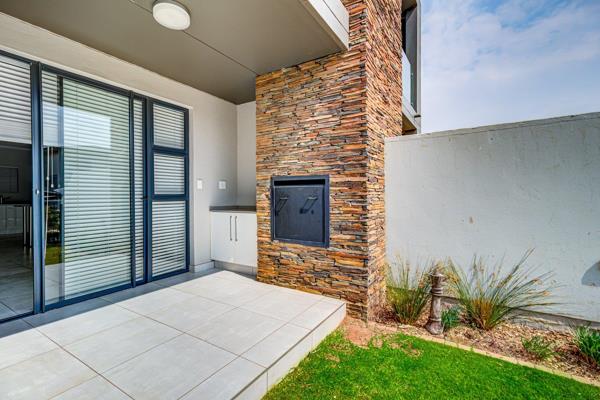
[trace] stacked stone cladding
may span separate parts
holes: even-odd
[[[399,0],[343,0],[350,16],[350,50],[259,76],[256,81],[257,127],[257,155],[258,280],[265,282],[322,294],[346,300],[349,314],[366,319],[377,311],[383,299],[385,270],[384,138],[401,134],[401,5]],[[313,247],[270,240],[270,184],[271,176],[330,175],[330,244],[328,248]]]

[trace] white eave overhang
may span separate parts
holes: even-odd
[[[341,49],[348,50],[349,46],[349,15],[347,10],[340,0],[301,0],[309,11],[320,24],[324,30],[326,30],[335,42],[339,45]]]

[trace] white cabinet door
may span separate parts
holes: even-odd
[[[255,213],[234,213],[234,230],[235,252],[235,263],[248,266],[257,267],[257,219]]]
[[[234,246],[234,217],[231,213],[219,212],[210,212],[211,226],[211,258],[214,260],[233,263],[235,255]]]

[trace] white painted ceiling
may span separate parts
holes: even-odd
[[[191,11],[191,26],[185,31],[170,31],[154,21],[151,11],[153,0],[0,0],[0,11],[155,72],[237,104],[253,100],[255,96],[255,76],[343,50],[311,14],[300,0],[179,0]]]

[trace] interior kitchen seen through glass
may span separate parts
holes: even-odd
[[[32,155],[31,136],[31,109],[30,64],[6,57],[0,55],[0,321],[30,312],[33,308],[33,256],[31,234]]]

